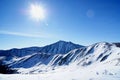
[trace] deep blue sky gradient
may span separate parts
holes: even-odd
[[[120,0],[18,0],[0,0],[0,46],[1,44],[0,49],[5,49],[26,47],[33,46],[42,46],[55,42],[59,40],[71,41],[80,44],[85,45],[89,45],[98,42],[106,41],[107,42],[119,42],[120,40]],[[38,3],[42,6],[43,6],[46,11],[46,19],[38,22],[34,22],[36,21],[30,19],[27,12],[26,11],[31,3]],[[33,37],[36,36],[37,34],[37,37]]]

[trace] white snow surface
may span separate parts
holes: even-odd
[[[65,66],[63,66],[57,69],[50,71],[38,74],[16,74],[6,75],[0,74],[0,80],[120,80],[120,66],[111,66],[111,64],[95,64],[85,67],[81,67],[73,65]]]

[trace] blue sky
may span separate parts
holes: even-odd
[[[37,46],[43,46],[47,44],[53,43],[59,40],[72,41],[72,42],[84,45],[89,45],[98,42],[106,41],[107,42],[119,42],[120,40],[120,1],[118,0],[18,0],[0,0],[0,49],[20,48],[24,47]],[[45,11],[46,11],[44,20],[36,21],[30,19],[28,14],[27,11],[31,3],[37,3],[43,7],[44,7]]]

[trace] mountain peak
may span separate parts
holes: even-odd
[[[66,44],[64,45],[69,44],[78,45],[80,44],[76,44],[70,41],[58,40],[60,41],[58,41],[52,44]],[[81,44],[80,46],[82,46]]]
[[[63,40],[58,40],[60,41],[56,41],[59,42],[67,42]]]
[[[58,43],[73,43],[69,41],[69,42],[68,41],[60,40],[55,43]],[[54,44],[54,43],[53,42],[53,44]]]
[[[46,53],[59,54],[64,54],[70,51],[70,50],[78,48],[83,47],[82,45],[75,44],[71,42],[67,42],[62,40],[59,40],[58,42],[48,45],[44,47],[43,47],[41,51],[44,51]]]
[[[114,44],[118,47],[120,47],[120,42],[115,42],[117,43],[112,43]]]

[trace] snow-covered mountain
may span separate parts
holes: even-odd
[[[66,54],[61,56],[61,55],[54,58],[53,59],[51,62],[52,65],[67,65],[72,63],[76,63],[78,65],[86,66],[91,64],[94,63],[99,63],[104,61],[108,61],[109,63],[109,61],[118,60],[119,62],[120,54],[120,48],[116,47],[116,45],[105,42],[100,42],[102,43],[97,43],[89,46],[76,49],[72,50]],[[114,56],[116,57],[113,57]]]
[[[5,57],[5,61],[3,61],[7,64],[10,64],[8,65],[15,68],[19,68],[21,67],[25,68],[29,68],[39,64],[39,65],[43,64],[46,65],[51,61],[54,56],[54,55],[61,54],[63,55],[64,54],[68,53],[69,51],[74,49],[84,47],[81,45],[75,44],[71,42],[59,41],[53,44],[48,45],[43,47],[34,47],[26,48],[18,49],[4,50],[6,51],[1,50],[0,52],[0,56]]]
[[[13,48],[15,49],[5,50],[0,50],[0,56],[5,56],[9,57],[7,56],[12,57],[23,57],[27,55],[31,55],[35,53],[41,53],[42,51],[42,53],[57,54],[64,54],[70,51],[71,50],[78,48],[83,47],[82,45],[75,44],[71,42],[68,42],[62,41],[61,40],[57,42],[43,47],[32,47],[19,49]]]
[[[98,43],[88,46],[83,46],[76,44],[75,44],[71,42],[59,41],[53,44],[49,45],[48,45],[44,47],[34,47],[19,49],[13,49],[5,51],[0,51],[0,53],[1,57],[5,56],[5,60],[4,61],[6,65],[7,63],[10,67],[15,68],[17,68],[19,72],[24,73],[38,73],[44,71],[52,70],[58,67],[66,66],[71,65],[83,66],[85,67],[89,65],[96,64],[102,64],[100,63],[108,64],[112,63],[112,65],[120,65],[120,50],[119,43],[112,43],[102,42]]]

